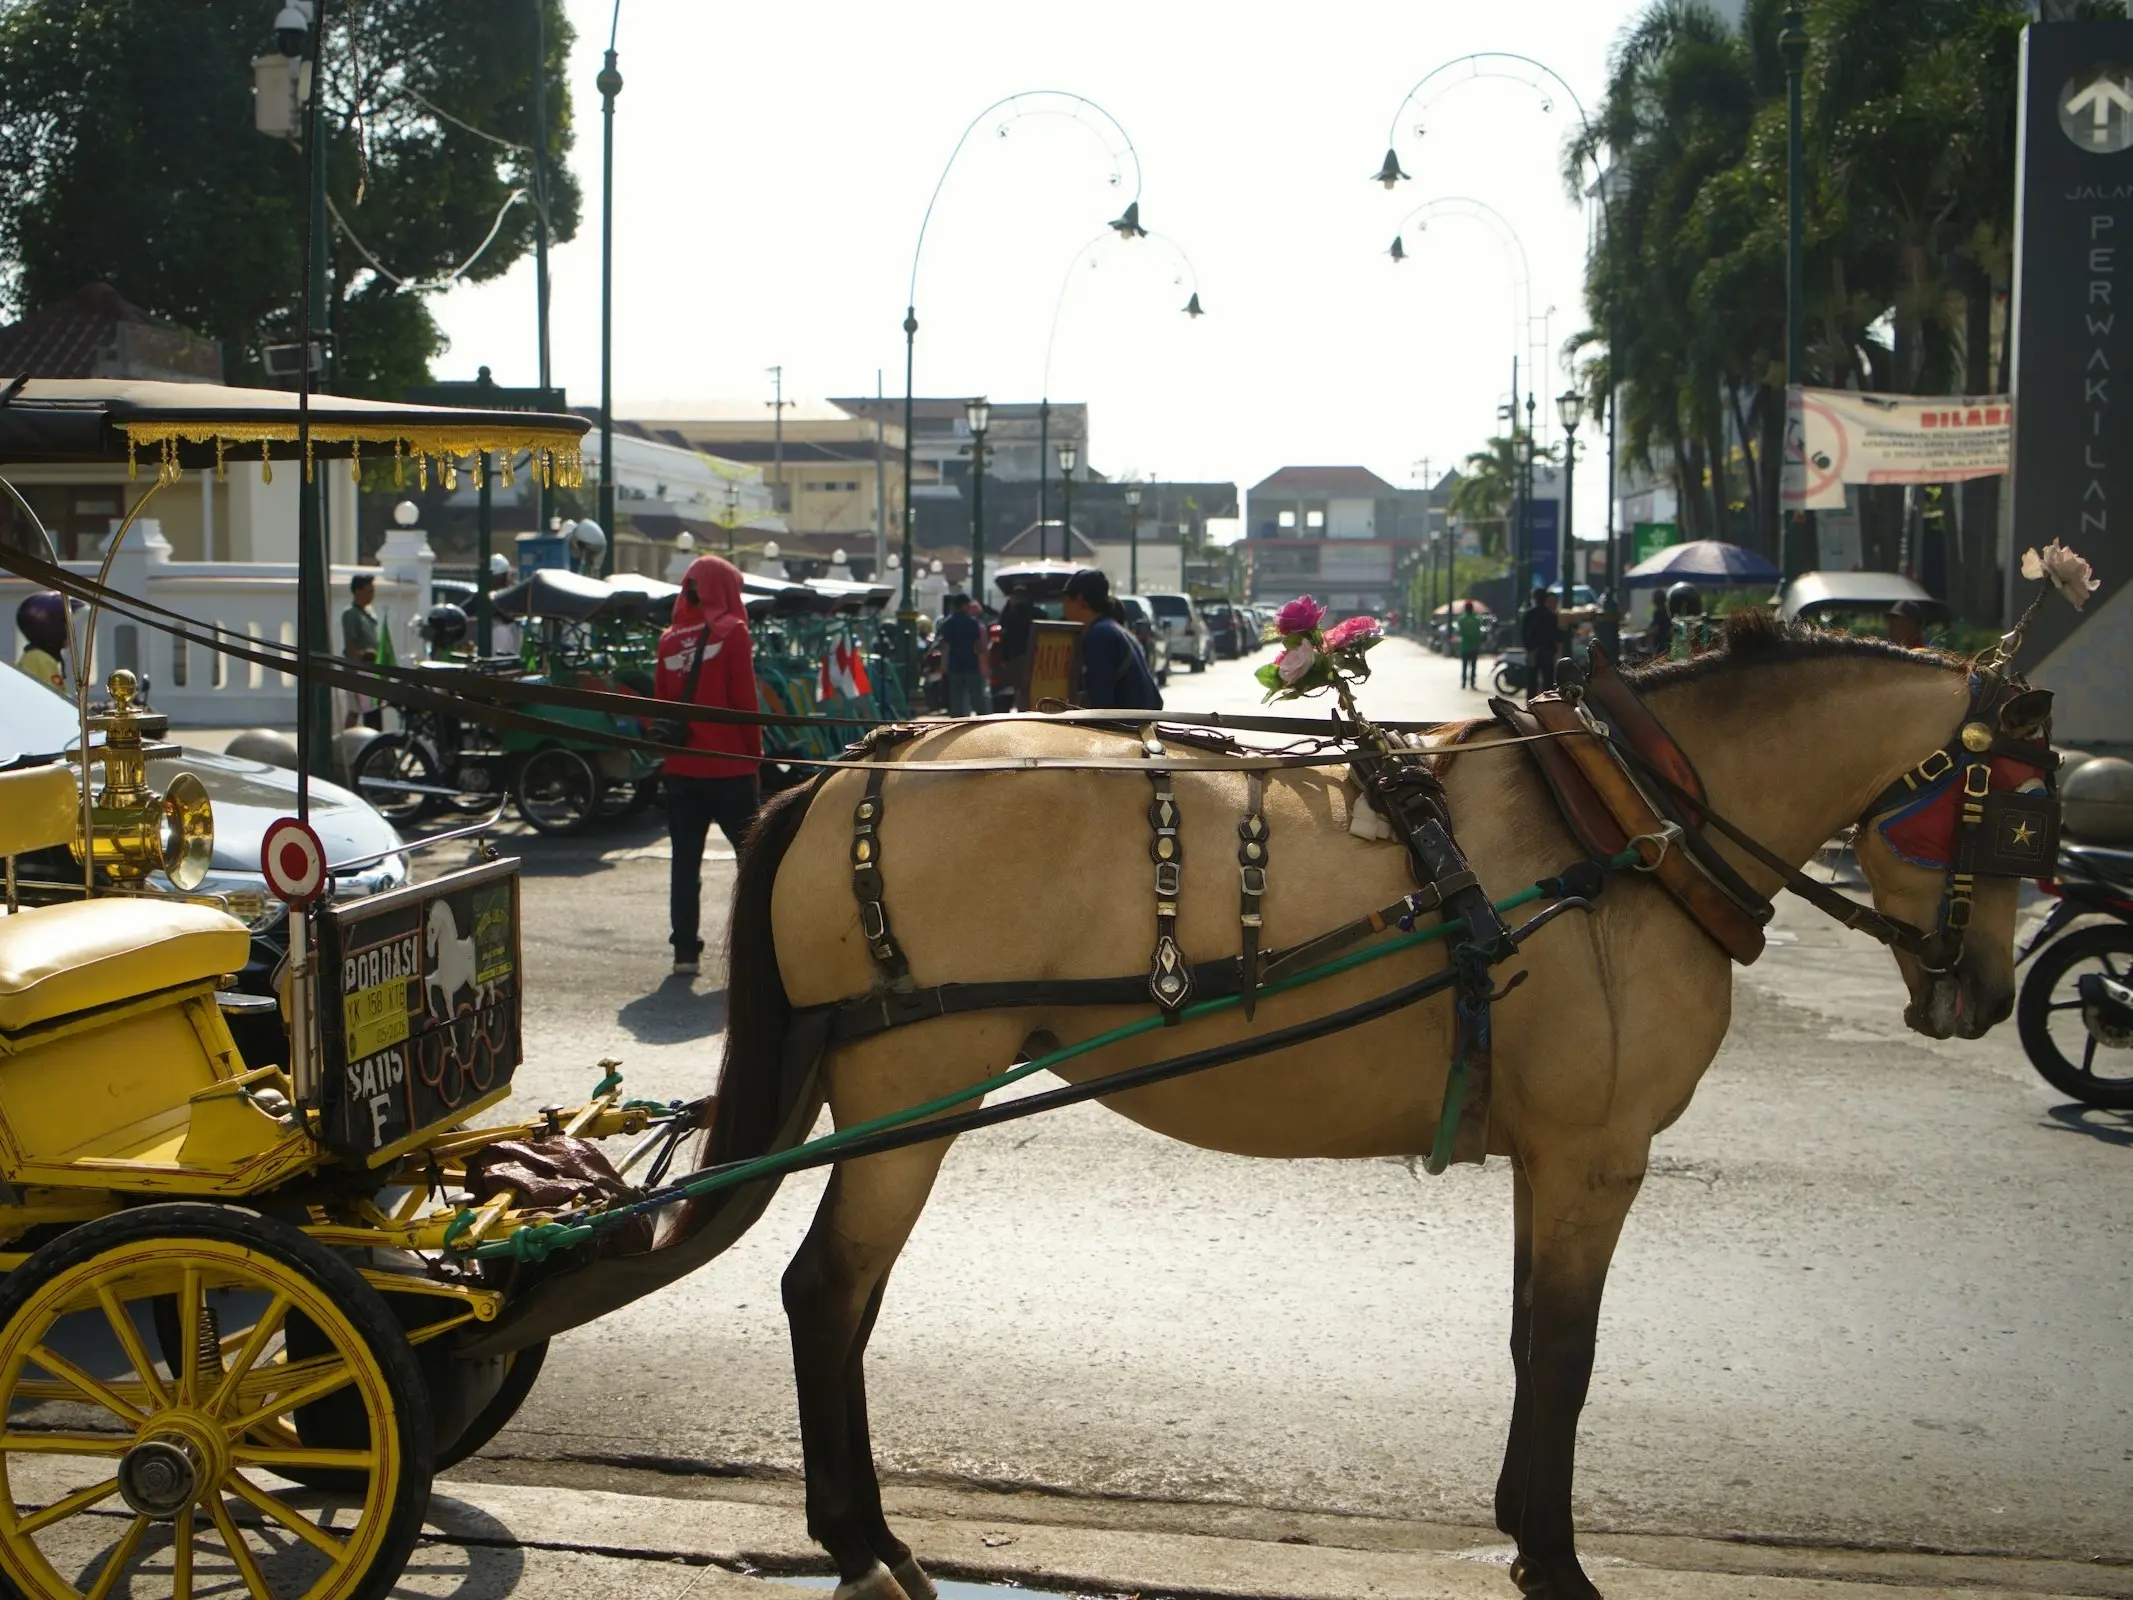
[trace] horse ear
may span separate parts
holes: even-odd
[[[2021,739],[2034,736],[2048,725],[2053,702],[2053,691],[2038,689],[2026,689],[2014,696],[2000,709],[2001,730],[2010,737]]]

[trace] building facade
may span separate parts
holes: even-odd
[[[1290,466],[1281,469],[1248,490],[1245,513],[1251,600],[1278,604],[1308,592],[1339,614],[1396,611],[1405,607],[1408,575],[1431,530],[1442,527],[1443,482],[1426,490],[1400,490],[1363,466]]]

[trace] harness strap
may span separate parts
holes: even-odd
[[[1246,812],[1239,825],[1241,964],[1241,1008],[1246,1021],[1253,1020],[1260,976],[1259,947],[1262,926],[1261,901],[1265,892],[1269,831],[1263,808],[1264,777],[1259,771],[1248,772]]]
[[[1182,841],[1178,825],[1179,814],[1169,769],[1150,767],[1148,775],[1153,791],[1149,812],[1152,835],[1149,852],[1154,865],[1156,937],[1146,989],[1162,1012],[1166,1025],[1174,1025],[1193,994],[1193,975],[1174,937],[1182,882]],[[1163,761],[1166,753],[1155,725],[1142,730],[1142,754],[1149,761]]]
[[[877,765],[870,767],[863,796],[854,809],[851,851],[853,889],[858,905],[861,928],[871,956],[880,974],[881,985],[893,990],[909,991],[912,983],[907,961],[891,930],[885,903],[878,827],[884,809],[883,786],[887,766]]]

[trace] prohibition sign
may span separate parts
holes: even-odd
[[[261,868],[270,891],[291,907],[303,907],[319,897],[326,884],[326,868],[322,843],[311,827],[296,818],[282,816],[269,825],[263,838]]]

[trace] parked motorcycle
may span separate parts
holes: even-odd
[[[2032,1065],[2056,1088],[2093,1108],[2133,1111],[2133,851],[2068,844],[2061,849],[2056,880],[2043,886],[2059,900],[2020,959],[2033,962],[2020,990],[2017,1008],[2018,1032]],[[2114,920],[2068,930],[2077,919],[2101,915]]]

